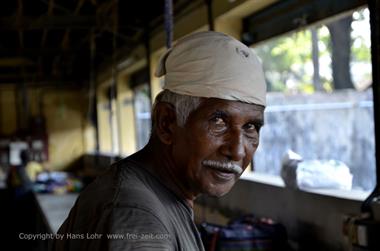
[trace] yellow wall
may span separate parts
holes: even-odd
[[[70,165],[84,153],[83,134],[83,127],[85,119],[84,110],[86,106],[86,99],[83,99],[83,93],[79,90],[68,90],[51,88],[28,88],[27,93],[28,99],[29,115],[34,116],[39,115],[41,111],[46,120],[46,126],[48,137],[48,145],[49,159],[45,164],[47,167],[55,170],[64,168]],[[21,100],[16,98],[16,90],[14,85],[9,85],[0,89],[0,133],[10,135],[15,133],[17,129],[17,111],[16,107],[20,105]]]
[[[115,115],[112,119],[112,123],[110,123],[110,112],[107,108],[109,102],[105,92],[110,87],[110,80],[98,86],[97,91],[98,104],[97,105],[99,136],[99,142],[100,152],[107,153],[119,154],[123,156],[127,156],[133,154],[136,150],[135,121],[133,103],[133,92],[128,85],[129,77],[133,72],[126,70],[118,74],[117,83],[117,100],[112,102],[112,108]],[[114,148],[111,147],[114,143]],[[111,127],[113,128],[111,132]]]
[[[83,135],[84,139],[83,140],[84,148],[84,152],[87,153],[92,153],[96,151],[96,128],[88,121],[84,121],[83,131]]]
[[[242,19],[247,16],[277,1],[275,0],[249,0],[243,1],[235,1],[234,6],[229,6],[232,7],[229,11],[223,12],[228,8],[226,3],[220,5],[216,10],[217,14],[220,13],[216,18],[214,22],[215,22],[215,30],[221,32],[222,32],[234,37],[239,40],[241,39],[242,29]]]
[[[118,73],[116,87],[117,85],[117,100],[113,104],[114,110],[117,117],[114,118],[114,123],[117,123],[116,131],[117,129],[118,150],[117,154],[124,156],[132,155],[136,150],[136,136],[135,121],[133,103],[133,92],[129,87],[129,78],[131,74],[143,68],[146,64],[146,60],[142,59],[127,67]],[[104,108],[107,106],[108,100],[106,96],[106,91],[109,87],[111,83],[111,79],[108,79],[97,86],[97,95],[98,101],[97,106],[99,133],[99,144],[101,153],[112,153],[112,142],[111,125],[109,120],[110,116],[110,112]]]
[[[166,50],[163,49],[165,48],[163,48],[151,54],[150,74],[151,82],[151,100],[153,105],[154,101],[154,100],[158,93],[162,91],[162,86],[161,82],[163,81],[163,78],[158,78],[154,76],[154,74],[158,65],[160,57],[161,57]]]
[[[82,98],[83,94],[78,90],[50,90],[43,94],[43,112],[46,118],[46,123],[49,139],[49,161],[46,165],[52,169],[59,170],[65,168],[71,164],[84,154],[83,134],[83,130],[85,118],[83,109],[86,105],[85,99]]]
[[[128,156],[136,151],[135,122],[133,106],[133,94],[132,90],[128,86],[128,75],[124,74],[121,74],[118,79],[118,95],[117,99],[119,122],[119,132],[120,154],[123,156]]]
[[[16,131],[17,127],[17,115],[16,100],[16,96],[15,87],[13,86],[5,86],[0,88],[0,134],[8,135],[12,134]]]
[[[98,122],[99,144],[99,151],[102,152],[107,153],[111,153],[112,151],[112,140],[110,118],[109,102],[106,93],[106,89],[107,89],[109,85],[103,84],[98,87],[97,92],[97,99],[98,103],[97,104]]]

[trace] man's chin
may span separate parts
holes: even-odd
[[[213,189],[209,189],[204,193],[211,197],[216,197],[218,198],[223,196],[227,194],[232,188],[233,184],[232,185],[228,185],[220,186],[221,185],[211,188]]]

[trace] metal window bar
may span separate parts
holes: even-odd
[[[379,59],[380,51],[380,0],[368,0],[368,6],[370,13],[371,40],[372,71],[373,85],[372,83],[373,93],[374,112],[375,144],[376,170],[376,185],[373,191],[369,196],[363,203],[361,208],[362,212],[366,212],[370,213],[371,218],[373,218],[373,213],[371,207],[372,202],[376,199],[380,197],[380,113],[380,82],[380,57]]]

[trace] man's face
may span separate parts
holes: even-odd
[[[173,143],[172,154],[175,164],[178,168],[178,175],[185,189],[189,191],[195,196],[202,192],[213,196],[219,196],[223,195],[229,191],[251,161],[259,143],[259,131],[260,127],[263,123],[263,116],[264,108],[258,105],[248,104],[236,101],[230,101],[213,98],[203,100],[199,107],[191,113],[184,127],[178,127],[173,136]]]

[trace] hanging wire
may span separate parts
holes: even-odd
[[[164,11],[165,15],[165,22],[166,40],[166,46],[167,48],[171,48],[172,47],[173,35],[173,1],[171,0],[165,0],[165,7]]]
[[[99,138],[98,131],[97,112],[96,108],[95,79],[95,66],[96,44],[96,37],[94,29],[92,29],[90,35],[90,66],[89,87],[89,93],[88,112],[88,116],[87,118],[90,123],[94,125],[95,129],[95,152],[98,153],[99,151]],[[98,163],[98,159],[96,157],[96,164]]]
[[[113,88],[110,89],[114,89],[112,91],[112,98],[115,98],[116,96],[116,73],[116,46],[117,48],[116,40],[116,36],[118,23],[117,12],[117,7],[116,7],[118,2],[119,1],[115,0],[115,4],[116,4],[113,15],[114,20],[113,24],[113,28],[112,47],[112,84]]]
[[[150,76],[151,70],[151,55],[150,36],[150,29],[149,24],[146,24],[144,36],[144,41],[146,54],[147,66],[147,70],[148,74],[147,75],[148,79],[147,80],[149,88],[148,89],[148,93],[151,104],[152,102],[152,90],[151,85],[152,87],[151,80],[151,74]]]
[[[117,96],[117,67],[116,60],[117,42],[116,38],[118,29],[118,0],[114,0],[113,20],[113,32],[112,49],[113,47],[112,54],[112,81],[110,91],[110,119],[111,131],[112,153],[114,154],[119,153],[120,143],[118,137],[119,131],[117,111],[118,107],[119,106],[113,107],[113,100],[116,100]],[[113,158],[111,158],[111,162],[113,162]],[[116,117],[116,124],[115,121],[115,115]]]
[[[207,7],[207,13],[209,28],[210,31],[214,31],[214,22],[213,15],[212,0],[205,0]]]
[[[93,28],[91,31],[90,40],[90,66],[89,85],[89,94],[88,113],[88,120],[91,121],[92,115],[94,111],[93,109],[93,105],[95,93],[95,82],[94,69],[95,51],[96,47],[95,42],[95,36]]]

